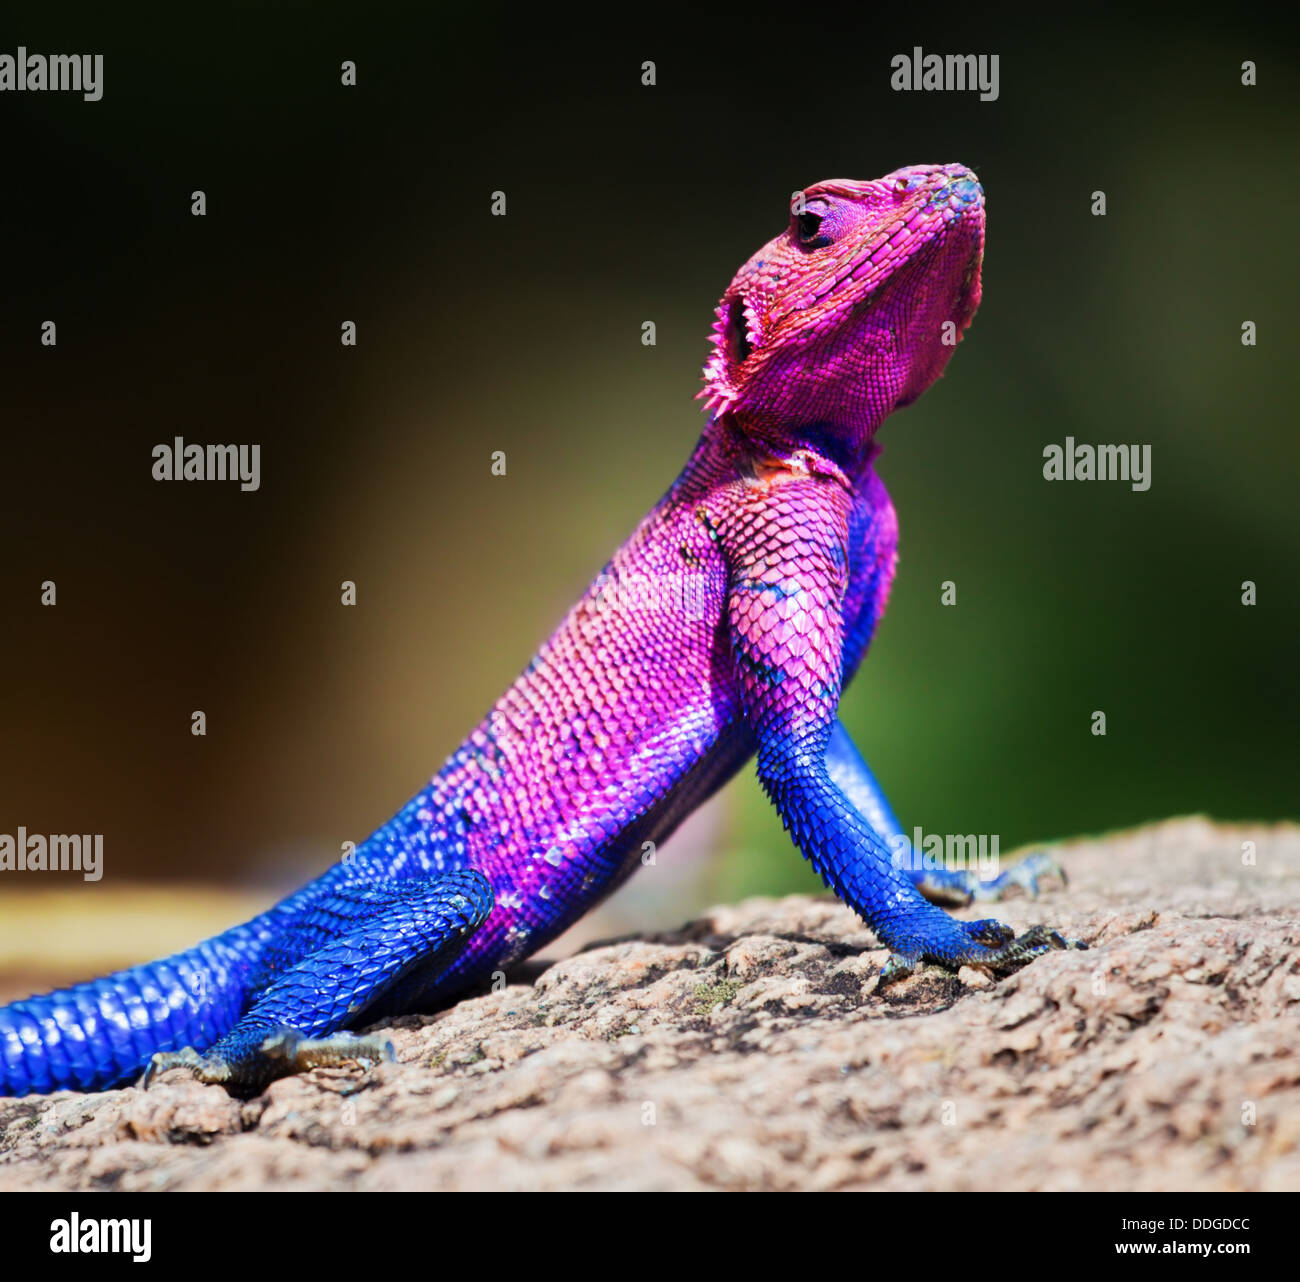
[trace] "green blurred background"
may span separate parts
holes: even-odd
[[[1297,816],[1297,442],[1293,315],[1297,275],[1296,46],[1243,11],[1052,28],[975,13],[897,23],[844,11],[576,17],[523,25],[514,7],[257,5],[139,20],[85,6],[8,22],[2,49],[105,54],[105,97],[0,94],[5,153],[0,411],[4,426],[4,662],[0,830],[104,833],[106,883],[194,878],[267,892],[292,886],[386,819],[451,752],[680,468],[702,424],[694,401],[713,304],[738,264],[784,225],[790,191],[826,176],[874,177],[906,163],[964,161],[984,180],[989,222],[982,311],[942,382],[884,427],[881,470],[900,513],[902,559],[890,609],[844,713],[906,825],[1000,835],[1002,849],[1194,811],[1235,820]],[[633,879],[630,902],[667,919],[719,898],[816,886],[748,776],[682,842],[681,873]],[[150,448],[179,434],[192,441],[261,443],[263,488],[153,482]],[[998,53],[1001,96],[893,93],[889,58],[918,44],[928,51]],[[1153,487],[1044,483],[1042,449],[1065,439],[1151,444]],[[337,604],[342,579],[358,582],[358,608]],[[342,59],[359,63],[359,87],[339,86]],[[208,217],[190,217],[190,191],[207,191]],[[45,319],[58,321],[58,348],[38,346]],[[342,320],[358,323],[359,347],[339,346]],[[45,578],[58,582],[57,608],[37,604]],[[1259,87],[1239,83],[1245,58],[1258,60]],[[941,581],[957,582],[957,608],[939,605]],[[508,217],[488,216],[494,190],[508,194]],[[190,735],[191,710],[207,712],[207,738]],[[507,451],[508,476],[489,475],[493,450]],[[1259,584],[1255,608],[1239,603],[1243,579]],[[1092,191],[1106,191],[1108,216],[1090,216]],[[1244,319],[1258,323],[1258,347],[1239,342]],[[1094,708],[1107,712],[1107,737],[1089,732]],[[639,83],[644,59],[657,62],[657,87]]]

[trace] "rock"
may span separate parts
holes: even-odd
[[[877,996],[873,980],[887,956],[860,920],[832,900],[797,896],[720,908],[681,930],[593,946],[501,991],[467,999],[437,1016],[399,1018],[390,1027],[399,1062],[370,1070],[328,1069],[277,1082],[251,1102],[171,1074],[152,1089],[0,1100],[0,1190],[33,1189],[1142,1189],[1300,1189],[1300,1059],[1294,1054],[1300,1002],[1300,828],[1222,828],[1194,818],[1058,848],[1070,889],[993,906],[1017,931],[1041,920],[1095,945],[1090,951],[1050,953],[1009,978],[926,969]],[[1243,843],[1254,843],[1254,864],[1243,864]]]

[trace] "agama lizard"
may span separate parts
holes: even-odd
[[[177,1065],[240,1094],[305,1067],[392,1054],[385,1037],[344,1031],[441,1004],[545,945],[621,883],[640,862],[644,842],[659,842],[751,758],[793,841],[829,886],[892,952],[882,982],[924,963],[1011,970],[1047,949],[1084,946],[1040,925],[1019,936],[996,921],[959,922],[933,903],[989,898],[1060,869],[1040,854],[983,883],[972,870],[915,871],[894,858],[901,827],[837,715],[842,688],[853,677],[884,608],[896,564],[896,513],[873,465],[877,429],[892,411],[913,402],[941,373],[980,301],[985,195],[974,173],[953,164],[906,167],[875,181],[827,180],[796,194],[788,227],[743,265],[720,300],[705,375],[706,427],[684,470],[517,679],[429,784],[347,859],[261,915],[175,956],[0,1008],[0,1094],[101,1088]]]

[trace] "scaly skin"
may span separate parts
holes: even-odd
[[[1011,969],[1048,948],[1079,946],[1040,926],[1018,940],[996,922],[959,923],[923,896],[966,903],[1057,870],[1041,856],[984,885],[968,872],[915,873],[896,867],[889,844],[899,825],[836,715],[841,691],[857,668],[884,607],[896,561],[896,514],[872,464],[879,424],[937,379],[978,305],[984,234],[984,193],[970,171],[954,165],[909,167],[872,182],[828,181],[806,190],[786,229],[742,267],[718,305],[713,354],[705,370],[708,423],[685,469],[546,644],[429,785],[344,862],[261,916],[177,956],[0,1009],[0,1093],[104,1087],[177,1065],[243,1094],[300,1067],[392,1053],[384,1039],[337,1032],[444,1002],[550,942],[630,874],[647,842],[659,842],[754,755],[762,783],[803,855],[893,952],[885,981],[924,962]]]

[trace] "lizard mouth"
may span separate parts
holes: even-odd
[[[728,310],[723,336],[728,358],[733,367],[742,364],[751,355],[753,348],[748,331],[749,324],[748,311],[744,298],[738,295],[732,301]]]

